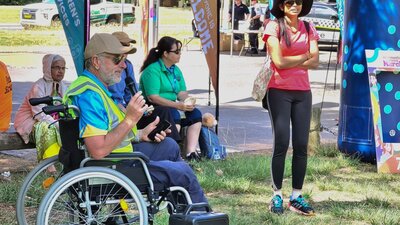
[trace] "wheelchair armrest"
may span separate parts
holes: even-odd
[[[145,162],[147,163],[151,161],[150,160],[147,156],[140,152],[133,152],[131,153],[114,153],[107,155],[109,156],[104,157],[104,159],[133,159],[137,158],[141,159]]]

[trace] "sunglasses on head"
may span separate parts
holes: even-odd
[[[172,52],[176,54],[177,54],[181,53],[181,49],[177,49],[173,51],[169,51],[167,52]]]
[[[284,1],[284,4],[289,7],[293,6],[295,2],[297,6],[298,5],[302,5],[303,4],[303,0],[286,0],[288,1]]]
[[[111,59],[114,64],[117,65],[126,59],[126,56],[124,55],[120,55],[114,56],[116,55],[110,56],[112,55],[107,55],[103,54],[102,56],[103,56],[107,58]]]

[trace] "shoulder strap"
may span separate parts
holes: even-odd
[[[303,21],[308,35],[310,32],[310,26],[309,22],[305,21]]]
[[[128,75],[128,66],[126,66],[126,68],[124,70],[126,75],[125,80],[125,84],[129,84],[127,83],[128,79],[127,81]],[[132,64],[127,58],[125,62],[127,65],[128,63]]]

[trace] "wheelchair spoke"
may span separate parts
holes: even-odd
[[[39,205],[42,199],[48,190],[51,186],[59,177],[63,169],[61,164],[58,160],[57,156],[50,158],[45,160],[36,166],[26,177],[20,189],[17,202],[17,215],[18,223],[22,225],[31,225],[35,224],[35,219],[38,212]],[[52,171],[51,173],[48,171]]]
[[[51,201],[47,216],[48,224],[113,224],[117,225],[130,224],[143,224],[143,208],[145,204],[137,202],[137,198],[132,198],[131,192],[137,197],[143,198],[139,192],[134,192],[126,188],[131,188],[124,183],[115,182],[112,175],[92,176],[86,175],[82,178],[73,179],[72,175],[68,182],[68,188],[60,184],[59,191],[55,190],[54,196],[56,200]],[[69,178],[68,175],[60,179],[60,183],[65,179]]]

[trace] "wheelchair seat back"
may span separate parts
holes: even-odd
[[[63,119],[59,121],[59,128],[62,145],[59,154],[59,161],[63,164],[64,168],[64,173],[67,173],[75,169],[79,168],[80,163],[84,157],[84,151],[82,151],[80,147],[82,143],[79,137],[79,117],[74,119]]]

